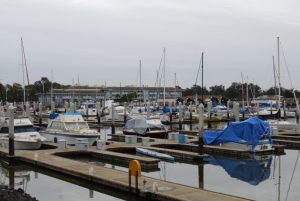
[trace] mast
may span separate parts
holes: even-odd
[[[246,87],[246,100],[247,108],[249,108],[249,98],[248,85],[248,76],[247,74]]]
[[[24,93],[24,97],[25,95],[25,76],[24,72],[26,71],[27,83],[29,87],[29,77],[28,73],[27,64],[25,52],[23,41],[22,36],[21,38],[21,48],[22,64],[23,77]],[[27,90],[27,95],[29,96],[29,94]],[[25,103],[25,97],[24,99],[24,105]],[[25,70],[24,68],[25,66]],[[30,89],[26,89],[28,90]]]
[[[280,101],[281,97],[280,98],[281,94],[281,89],[280,74],[280,55],[279,48],[280,50],[279,46],[280,40],[279,42],[279,37],[277,37],[277,46],[278,50],[277,48],[278,53],[277,51],[278,55],[278,83],[279,87],[278,92],[278,109],[280,109],[280,103],[281,99]]]
[[[277,93],[277,84],[276,73],[275,60],[274,56],[272,56],[273,66],[274,81],[274,88],[275,86],[274,92],[275,90],[275,96]]]
[[[141,77],[141,60],[139,60],[139,83],[140,93],[139,104],[141,108],[141,102],[142,92]]]
[[[24,67],[25,69],[24,60],[24,54],[23,41],[21,36],[21,58],[22,56],[21,61],[22,70],[23,84],[23,105],[25,105],[26,100],[26,96],[25,89],[26,91],[25,86],[25,71]]]
[[[202,91],[202,101],[204,104],[204,100],[203,97],[204,99],[204,95],[203,82],[203,65],[204,61],[203,63],[204,56],[204,52],[202,52],[202,58],[201,56],[202,60],[202,87],[201,85]]]
[[[165,107],[165,96],[166,92],[165,88],[166,84],[165,73],[165,63],[166,53],[166,49],[164,46],[163,51],[164,58],[163,61],[163,67],[164,81],[163,96],[163,104]]]
[[[175,79],[174,77],[175,81],[175,87],[174,85],[175,89],[174,87],[175,91],[175,100],[177,98],[176,85],[176,72],[174,73]]]

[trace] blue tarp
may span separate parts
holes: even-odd
[[[176,107],[171,108],[171,109],[169,107],[165,106],[164,106],[162,111],[164,112],[162,113],[170,113],[171,110],[172,108],[172,112],[172,113],[176,113],[179,112],[179,109]]]
[[[255,148],[254,147],[260,143],[259,140],[263,138],[265,138],[269,139],[269,143],[271,143],[271,137],[269,123],[261,120],[258,118],[254,117],[241,122],[234,122],[230,124],[227,128],[222,131],[205,131],[203,137],[204,144],[212,144],[212,145],[225,143],[228,142],[233,142],[243,144],[247,144],[252,145],[253,150]]]
[[[248,160],[241,160],[224,158],[212,157],[208,157],[203,160],[207,161],[213,165],[217,165],[223,167],[223,168],[231,177],[239,179],[252,185],[257,185],[261,182],[269,178],[270,177],[272,158],[270,155],[267,159],[263,160],[257,160],[253,158],[254,159]]]

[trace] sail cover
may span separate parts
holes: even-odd
[[[234,122],[230,124],[227,128],[222,131],[205,131],[203,137],[204,144],[209,144],[213,145],[220,144],[228,142],[232,142],[252,145],[252,148],[259,144],[261,139],[266,138],[268,139],[268,143],[271,143],[271,137],[269,123],[261,120],[259,118],[253,117],[241,122]]]
[[[142,117],[135,117],[135,118],[128,120],[125,125],[124,130],[134,130],[136,133],[141,134],[145,134],[150,128],[150,130],[154,128],[158,128],[163,129],[164,127],[160,120],[155,119],[151,119],[147,120],[146,118]]]

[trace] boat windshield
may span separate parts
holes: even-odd
[[[87,129],[89,128],[87,123],[85,122],[65,122],[66,129],[69,130],[74,130]]]
[[[89,104],[88,103],[87,108],[95,108],[95,104]]]
[[[89,127],[87,123],[85,122],[79,122],[77,123],[80,130],[81,129],[89,129]]]
[[[29,132],[35,132],[36,130],[34,127],[30,126],[19,126],[14,128],[14,133],[18,133]],[[0,129],[0,133],[4,133],[8,134],[9,132],[9,128],[7,127],[3,127]]]

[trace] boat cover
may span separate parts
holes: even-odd
[[[127,121],[125,125],[124,130],[133,130],[139,134],[145,134],[148,128],[150,129],[153,128],[162,128],[164,127],[160,120],[154,119],[147,120],[146,118],[142,117],[136,117]]]
[[[252,185],[257,185],[261,182],[269,178],[270,177],[272,158],[270,155],[269,157],[263,160],[257,160],[253,158],[254,159],[248,160],[244,160],[232,159],[217,157],[208,157],[203,160],[207,161],[213,165],[221,166],[231,177],[239,179]]]
[[[230,124],[227,128],[222,131],[204,131],[203,139],[204,143],[205,144],[209,144],[213,145],[220,144],[228,142],[233,142],[243,144],[247,144],[252,145],[253,150],[255,146],[261,143],[260,139],[264,138],[268,139],[267,143],[271,143],[271,136],[269,124],[268,122],[263,121],[256,117],[253,117],[241,122],[234,122]]]

